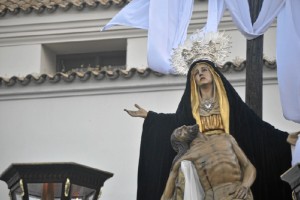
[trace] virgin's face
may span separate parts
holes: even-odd
[[[211,85],[213,81],[212,75],[209,69],[209,66],[203,63],[198,63],[193,69],[193,73],[192,73],[195,79],[196,84],[200,87],[203,86],[207,85]]]

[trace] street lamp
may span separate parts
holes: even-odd
[[[10,191],[9,193],[12,200],[97,200],[101,193],[101,189],[105,181],[109,178],[113,176],[113,174],[108,172],[103,171],[82,165],[75,163],[31,163],[27,164],[13,164],[10,166],[1,174],[0,179],[6,182]]]
[[[292,194],[293,200],[300,200],[300,163],[299,163],[292,167],[283,174],[281,175],[281,179],[289,184],[292,190]]]

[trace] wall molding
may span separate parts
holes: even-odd
[[[39,84],[32,82],[25,86],[19,84],[13,87],[5,86],[0,87],[0,101],[21,100],[31,99],[52,98],[70,97],[79,96],[106,95],[130,93],[142,93],[149,92],[183,90],[185,86],[186,78],[185,76],[174,76],[172,75],[158,76],[151,74],[146,77],[135,76],[129,79],[124,78],[120,78],[113,80],[107,78],[102,80],[90,79],[83,81],[77,77],[72,83],[66,82],[61,82],[60,84],[56,84],[49,82]],[[245,72],[237,72],[235,73],[224,74],[234,87],[245,87]],[[266,85],[276,85],[278,84],[275,70],[264,73],[263,84]]]
[[[24,14],[17,17],[12,15],[1,19],[3,23],[0,26],[0,46],[30,45],[31,44],[43,44],[63,42],[100,40],[123,38],[128,38],[147,37],[147,31],[123,26],[116,26],[104,32],[100,32],[100,28],[104,26],[121,8],[105,9],[100,7],[98,8],[82,10],[79,14],[77,10],[71,10],[67,13],[63,11],[57,11],[51,14],[45,15],[32,14],[31,16]],[[205,25],[207,16],[207,2],[195,2],[195,5],[189,29],[189,33],[193,32],[196,28],[200,28]],[[231,19],[230,15],[226,12],[222,19],[221,26],[222,29],[236,29]]]

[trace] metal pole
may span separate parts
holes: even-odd
[[[251,40],[247,40],[247,44],[246,67],[246,102],[251,109],[260,117],[262,118],[262,97],[263,65],[263,35]],[[253,24],[257,18],[261,8],[263,0],[248,0],[249,4],[252,22]]]

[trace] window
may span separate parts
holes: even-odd
[[[102,70],[110,69],[108,70],[119,69],[126,69],[127,59],[127,39],[122,38],[122,39],[97,40],[89,41],[75,41],[69,42],[55,43],[43,44],[42,69],[41,69],[43,73],[49,73],[62,72],[69,73],[75,71],[86,71],[95,69],[96,70]]]
[[[110,52],[103,52],[83,53],[75,54],[57,55],[56,60],[57,61],[56,66],[56,71],[59,72],[85,71],[95,68],[100,70],[103,69],[125,69],[126,67],[126,51],[112,51]]]

